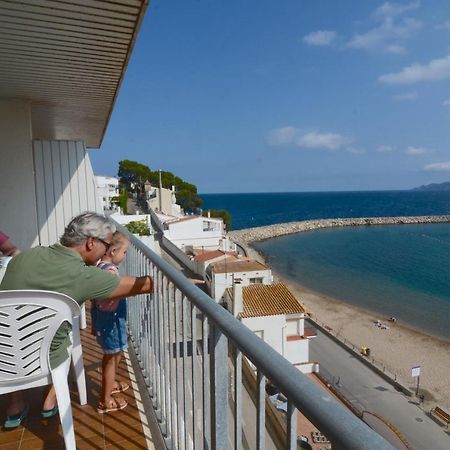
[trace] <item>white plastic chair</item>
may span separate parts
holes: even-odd
[[[72,298],[59,293],[47,291],[15,290],[13,291],[0,291],[0,394],[3,394],[45,385],[53,384],[55,388],[60,417],[66,449],[72,450],[76,449],[69,390],[67,378],[71,359],[75,372],[81,404],[86,404],[87,400],[85,379],[79,330],[80,312],[80,307]],[[50,369],[49,353],[50,345],[57,330],[65,320],[72,325],[72,357],[54,369]]]
[[[81,330],[86,329],[87,325],[86,314],[86,307],[84,302],[83,305],[81,307],[80,321],[80,325],[79,327]]]

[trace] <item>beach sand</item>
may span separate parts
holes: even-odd
[[[450,412],[450,342],[427,335],[398,322],[394,323],[388,322],[388,317],[347,304],[325,295],[310,290],[300,284],[287,279],[274,272],[274,280],[285,283],[298,300],[305,306],[306,311],[312,313],[312,318],[332,329],[332,333],[336,335],[350,347],[354,346],[357,351],[363,346],[369,347],[371,351],[370,357],[375,359],[375,365],[379,368],[383,369],[404,386],[415,392],[417,379],[411,377],[411,368],[415,366],[421,366],[420,393],[426,397],[422,407],[429,410],[437,405]],[[249,245],[245,245],[248,256],[264,262],[263,256]],[[383,330],[374,325],[375,320],[379,320],[391,328]]]

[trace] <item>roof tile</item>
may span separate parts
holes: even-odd
[[[296,314],[304,313],[305,311],[303,307],[300,303],[289,290],[286,285],[279,283],[275,283],[270,285],[257,284],[243,287],[243,304],[244,310],[240,315],[241,318],[245,318],[267,316],[275,315]],[[232,288],[228,288],[227,291],[232,298]]]

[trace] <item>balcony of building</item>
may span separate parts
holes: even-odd
[[[137,297],[128,302],[129,326],[133,345],[145,383],[143,397],[147,396],[152,405],[161,434],[167,447],[176,449],[275,448],[298,448],[297,436],[308,435],[312,449],[337,448],[354,449],[393,448],[383,438],[371,429],[326,390],[326,386],[302,373],[190,281],[186,277],[133,236],[123,272],[136,275],[150,273],[156,282],[154,294]],[[269,384],[285,400],[284,411],[276,413],[267,388]],[[312,440],[312,431],[325,437],[319,443]]]
[[[161,449],[166,448],[155,431],[154,416],[147,400],[141,396],[142,380],[139,367],[127,351],[119,367],[117,380],[128,384],[130,388],[121,394],[129,404],[125,410],[112,414],[98,414],[96,409],[99,399],[101,384],[101,363],[102,353],[94,337],[90,332],[90,322],[88,313],[87,328],[81,332],[88,398],[87,405],[80,406],[76,385],[71,383],[72,408],[77,449],[116,449],[121,450],[136,449]],[[24,425],[12,431],[0,430],[0,450],[56,450],[65,448],[60,422],[58,416],[45,420],[40,418],[40,407],[44,393],[44,388],[38,388],[27,391],[27,401],[30,406],[30,412]],[[0,411],[6,411],[6,396],[0,396]]]
[[[132,387],[124,393],[129,405],[125,410],[103,415],[98,414],[95,409],[100,391],[100,350],[90,332],[89,322],[83,333],[83,349],[88,388],[88,405],[80,406],[73,386],[72,406],[78,448],[109,449],[202,449],[297,449],[298,437],[309,437],[311,448],[302,443],[300,448],[325,449],[393,449],[389,444],[332,396],[318,382],[305,376],[175,269],[155,254],[136,237],[130,236],[132,241],[124,269],[129,274],[151,273],[156,284],[154,293],[128,300],[130,350],[120,369],[120,379]],[[34,390],[28,398],[33,407],[28,421],[20,428],[11,432],[0,431],[0,449],[64,449],[59,420],[42,421],[38,415],[42,391]],[[273,402],[273,392],[268,392],[269,379],[271,388],[277,392],[277,399]]]
[[[186,449],[297,448],[297,435],[302,435],[297,410],[325,436],[334,448],[357,449],[391,449],[389,444],[343,406],[297,370],[180,273],[133,237],[124,273],[136,275],[151,273],[156,283],[154,294],[129,300],[129,321],[131,340],[130,359],[121,369],[121,376],[134,384],[134,375],[139,389],[125,393],[131,405],[120,413],[101,416],[95,411],[100,379],[97,370],[101,355],[87,331],[83,343],[89,390],[89,404],[80,408],[74,395],[72,404],[78,448],[154,448]],[[147,3],[143,0],[99,1],[12,0],[0,3],[0,37],[2,41],[0,69],[0,229],[12,237],[20,249],[56,243],[72,217],[86,210],[102,212],[86,147],[100,147]],[[39,391],[35,391],[28,398],[35,408],[24,427],[9,433],[0,430],[0,449],[50,449],[62,446],[58,421],[45,423],[39,420]],[[266,395],[266,380],[270,380],[287,401],[279,434],[271,430],[271,404]],[[256,369],[247,377],[243,375],[248,363]],[[151,432],[144,426],[147,419]]]

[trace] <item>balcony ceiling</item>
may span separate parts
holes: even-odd
[[[118,91],[148,0],[0,0],[0,97],[25,99],[31,101],[33,139],[83,139],[88,147],[98,148],[101,144]]]

